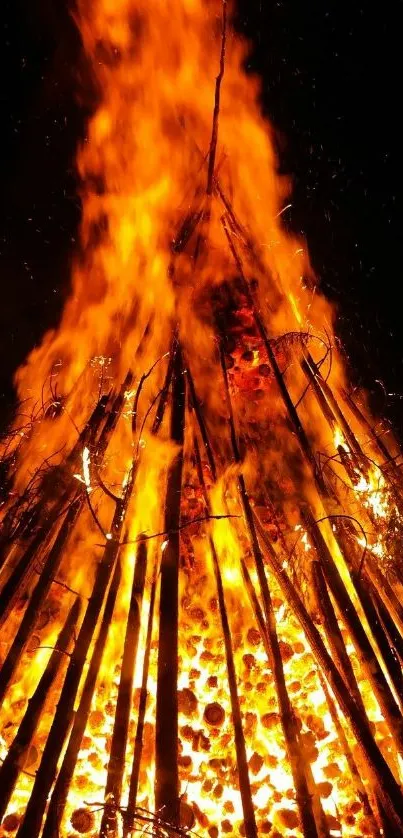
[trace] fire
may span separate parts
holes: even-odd
[[[396,442],[376,437],[368,411],[347,395],[346,377],[332,331],[333,311],[317,289],[304,244],[286,233],[281,219],[290,184],[278,176],[270,129],[259,111],[259,82],[242,71],[248,48],[234,31],[227,1],[77,0],[77,19],[94,91],[94,110],[78,159],[83,201],[82,246],[73,271],[71,293],[57,329],[48,333],[15,376],[27,423],[17,418],[3,446],[13,485],[2,506],[0,598],[1,610],[0,838],[155,835],[246,836],[403,835],[403,798],[400,787],[403,752],[403,613],[400,605],[403,587],[398,546],[402,531],[402,486]]]

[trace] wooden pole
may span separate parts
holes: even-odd
[[[21,504],[25,496],[25,491],[10,508],[0,524],[0,569],[7,559],[7,549],[15,543],[17,539],[23,538],[37,513],[40,506],[42,520],[50,500],[52,508],[62,506],[61,497],[65,489],[65,482],[62,478],[67,471],[68,478],[72,478],[68,470],[75,466],[78,455],[86,444],[91,446],[104,416],[108,400],[108,396],[103,396],[99,401],[84,428],[80,433],[78,438],[65,462],[53,468],[53,475],[46,474],[42,480],[37,494],[38,498],[34,505],[22,512]],[[12,533],[13,522],[18,521]]]
[[[72,502],[59,531],[28,604],[14,640],[0,670],[0,703],[2,702],[13,677],[16,668],[38,618],[40,608],[48,593],[63,556],[63,551],[83,505],[83,493],[81,492]]]
[[[391,645],[374,601],[376,598],[376,592],[373,588],[371,580],[367,577],[362,577],[357,571],[351,570],[350,573],[370,629],[377,645],[392,684],[399,701],[401,710],[403,706],[403,679],[401,666]]]
[[[297,591],[289,579],[285,570],[279,563],[268,537],[256,515],[254,516],[259,537],[265,549],[265,555],[269,565],[283,592],[285,599],[293,611],[305,634],[318,665],[325,676],[346,718],[350,723],[355,736],[364,754],[370,774],[374,790],[378,793],[384,807],[395,825],[396,832],[394,837],[403,836],[403,799],[402,792],[372,735],[367,723],[345,684],[333,660],[327,651],[320,634],[307,611]]]
[[[33,694],[29,700],[27,708],[17,733],[9,749],[6,757],[0,769],[0,823],[5,813],[20,772],[24,767],[27,755],[51,688],[63,662],[63,655],[69,648],[80,612],[80,602],[77,598],[69,612],[64,625],[56,641],[55,647],[51,654],[45,669]]]
[[[60,516],[60,508],[55,506],[28,545],[11,572],[0,593],[0,627],[4,624],[15,605],[17,598],[28,586],[34,572],[33,567],[36,559],[41,557],[54,536],[54,527],[57,523]],[[63,499],[69,504],[71,500],[70,490]]]
[[[396,656],[400,662],[400,667],[403,667],[403,638],[390,612],[384,603],[376,588],[373,592],[374,603],[380,620]]]
[[[302,510],[302,518],[320,558],[326,579],[341,613],[348,627],[363,671],[371,683],[383,714],[388,724],[392,736],[395,741],[398,751],[403,755],[403,718],[374,651],[359,617],[352,602],[317,523],[309,510],[306,508]]]
[[[127,838],[128,835],[133,828],[137,799],[138,787],[143,744],[143,739],[146,709],[148,694],[147,686],[148,681],[154,614],[158,575],[158,568],[159,564],[156,560],[155,564],[151,588],[146,640],[139,703],[137,723],[132,766],[128,797],[128,803],[126,815],[123,826],[123,838]]]
[[[212,128],[212,132],[209,150],[207,183],[206,190],[207,196],[211,197],[213,190],[213,186],[216,156],[217,149],[219,117],[220,105],[221,87],[225,69],[226,36],[227,18],[227,0],[222,0],[222,34],[221,41],[220,64],[219,72],[216,78],[215,89],[215,95]]]
[[[177,689],[178,667],[178,585],[180,538],[179,533],[185,415],[185,381],[183,370],[181,350],[179,344],[176,349],[172,383],[171,440],[180,447],[169,469],[166,496],[164,530],[168,533],[161,563],[161,580],[158,665],[157,670],[155,799],[156,809],[163,819],[175,826],[179,823],[178,735],[178,704]]]
[[[147,567],[147,550],[145,542],[140,542],[138,546],[126,630],[123,655],[113,731],[112,736],[105,792],[105,805],[100,830],[100,838],[110,838],[117,833],[118,825],[116,815],[116,810],[120,805],[128,734],[132,700],[133,681],[140,629],[141,612]]]
[[[133,373],[129,370],[122,384],[118,393],[112,403],[110,411],[107,412],[105,422],[99,437],[96,447],[96,455],[98,460],[101,460],[106,450],[112,435],[115,429],[123,409],[125,398],[125,394],[130,388],[133,381]]]
[[[332,391],[328,384],[323,378],[310,353],[307,353],[307,357],[301,361],[301,366],[309,381],[313,387],[314,391],[327,418],[332,415],[333,421],[339,425],[352,452],[356,459],[358,458],[361,470],[368,471],[368,465],[361,448],[337,402],[333,395]]]
[[[315,560],[312,564],[312,577],[317,609],[320,615],[331,651],[340,673],[343,677],[362,715],[362,719],[367,722],[369,729],[370,724],[350,659],[348,655],[326,584],[325,578],[319,562]],[[357,774],[362,788],[359,795],[364,807],[365,815],[372,820],[374,816],[366,792],[350,749],[344,731],[337,714],[337,710],[326,686],[323,677],[319,671],[319,677],[324,690],[330,713],[344,751],[353,779],[357,781]],[[383,810],[380,804],[383,820],[388,820]]]
[[[257,536],[252,511],[243,475],[240,471],[238,478],[238,485],[241,502],[256,567],[262,599],[266,628],[266,634],[269,662],[274,677],[281,721],[289,760],[293,777],[302,830],[305,838],[317,838],[318,832],[312,806],[312,800],[309,791],[304,766],[303,754],[299,742],[299,733],[295,715],[288,695],[277,634],[275,616],[265,570],[263,558]],[[241,460],[236,434],[233,412],[224,357],[221,349],[220,355],[228,409],[231,440],[235,462],[240,464]]]
[[[403,607],[396,594],[389,582],[378,566],[376,562],[368,552],[365,558],[365,572],[372,581],[385,606],[388,610],[392,617],[397,623],[400,633],[403,633]]]
[[[364,717],[366,717],[366,711],[354,672],[349,655],[346,650],[343,638],[328,590],[323,572],[319,561],[312,561],[312,578],[316,604],[331,652],[340,672],[344,679]]]
[[[83,736],[86,728],[99,671],[112,618],[121,577],[121,566],[119,558],[116,563],[100,625],[78,707],[74,719],[69,740],[52,793],[41,838],[60,838],[60,826],[63,816],[68,794]]]
[[[26,811],[17,834],[18,838],[38,838],[48,797],[56,775],[58,761],[69,729],[73,720],[75,701],[87,655],[102,607],[106,592],[120,546],[119,542],[129,501],[132,493],[135,476],[135,469],[133,465],[123,496],[117,503],[111,527],[111,539],[107,541],[102,559],[98,565],[93,589],[80,630],[75,648],[68,667],[61,695],[51,727]]]
[[[71,481],[61,498],[55,503],[29,544],[10,575],[0,594],[0,627],[7,618],[15,603],[17,597],[27,586],[32,575],[32,567],[41,550],[43,552],[53,533],[53,528],[60,516],[60,508],[71,503],[73,491],[77,489],[77,481],[71,476]],[[122,410],[124,402],[124,394],[131,383],[133,377],[130,371],[126,377],[118,394],[111,406],[111,410],[107,415],[96,446],[95,453],[97,461],[101,462]]]
[[[258,834],[250,783],[246,749],[238,691],[231,636],[231,631],[226,607],[224,590],[217,552],[215,546],[213,537],[209,534],[209,544],[212,557],[220,616],[224,642],[228,682],[230,694],[232,721],[234,732],[239,783],[244,819],[245,838],[257,838]],[[194,441],[197,470],[207,512],[210,516],[211,509],[208,495],[204,479],[198,443],[195,435]]]
[[[381,838],[380,829],[371,806],[366,789],[355,761],[343,727],[341,723],[335,703],[330,693],[322,673],[318,671],[319,678],[325,697],[329,712],[350,771],[353,783],[362,806],[365,815],[371,825],[372,833],[372,838]]]
[[[387,469],[390,475],[389,468],[392,473],[394,481],[398,486],[401,491],[402,477],[388,449],[380,437],[373,428],[363,412],[359,408],[357,404],[345,390],[343,390],[342,394],[351,412],[355,417],[365,428],[369,433],[373,441],[380,453],[385,459],[385,463],[383,469]]]

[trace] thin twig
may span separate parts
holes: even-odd
[[[207,181],[207,186],[206,191],[208,196],[212,196],[213,188],[214,174],[217,146],[220,105],[221,87],[225,69],[226,36],[227,24],[227,0],[222,0],[222,34],[221,43],[220,66],[219,73],[216,79],[215,90],[215,97],[211,138],[209,152],[209,157]]]
[[[330,514],[314,521],[318,524],[327,520],[336,519],[348,519],[353,521],[360,528],[364,538],[365,544],[362,555],[360,561],[358,572],[358,578],[360,577],[363,567],[364,562],[368,547],[367,535],[361,523],[353,516],[346,514]]]
[[[195,524],[202,523],[212,519],[217,520],[232,518],[239,518],[243,516],[232,514],[220,514],[215,515],[201,516],[190,520],[182,524],[177,528],[162,531],[149,535],[142,533],[133,540],[124,540],[120,542],[118,546],[121,547],[127,545],[135,544],[140,542],[163,536],[168,536],[181,531],[186,528]],[[104,547],[106,544],[97,544],[98,547]]]

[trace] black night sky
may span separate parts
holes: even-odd
[[[277,129],[282,170],[294,176],[294,193],[285,223],[306,236],[315,269],[325,292],[339,303],[338,331],[352,360],[354,380],[371,391],[376,409],[391,418],[400,433],[403,427],[403,344],[402,309],[397,300],[402,272],[400,233],[402,196],[398,186],[402,176],[399,125],[400,31],[401,0],[380,4],[319,0],[303,3],[297,0],[238,0],[238,26],[254,43],[248,67],[263,76],[263,106]],[[12,400],[11,374],[45,329],[57,321],[68,287],[70,264],[81,213],[73,162],[77,142],[82,135],[91,101],[77,100],[84,71],[79,39],[69,15],[68,0],[3,0],[0,11],[1,57],[0,93],[1,137],[0,279],[1,283],[0,328],[0,420],[3,424]]]

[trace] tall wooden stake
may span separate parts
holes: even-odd
[[[148,692],[147,688],[148,682],[155,604],[157,588],[159,562],[155,562],[150,595],[150,600],[142,675],[136,732],[134,747],[132,769],[129,788],[127,811],[123,827],[123,838],[127,838],[134,825],[140,769],[143,745],[143,738]]]
[[[255,528],[252,511],[243,475],[241,472],[238,477],[238,484],[240,497],[255,563],[263,604],[269,660],[275,682],[281,721],[296,792],[296,796],[303,833],[306,838],[317,838],[318,832],[313,810],[311,797],[304,768],[303,754],[299,742],[299,733],[296,719],[287,691],[276,626],[275,616],[262,555]],[[236,433],[232,406],[224,357],[221,350],[221,362],[228,408],[229,412],[229,422],[234,459],[237,463],[241,462]]]
[[[68,615],[64,625],[58,637],[53,651],[33,695],[29,700],[27,708],[17,733],[9,749],[6,757],[0,769],[0,823],[5,813],[19,774],[23,769],[29,749],[51,688],[64,659],[64,655],[71,642],[80,611],[80,600],[76,599]]]
[[[16,667],[25,648],[40,612],[40,608],[48,593],[63,556],[63,551],[70,534],[81,511],[83,504],[83,494],[81,491],[71,504],[48,556],[39,579],[34,589],[13,642],[0,670],[0,703],[1,703],[11,682]]]
[[[383,805],[395,825],[396,832],[394,837],[403,836],[403,797],[402,792],[369,729],[367,719],[363,717],[348,689],[333,660],[327,651],[320,634],[307,611],[298,593],[279,562],[269,539],[255,514],[254,517],[259,535],[259,537],[265,548],[265,554],[270,567],[282,590],[285,598],[298,620],[305,634],[317,662],[332,689],[345,716],[349,722],[366,759],[374,789],[379,795]]]
[[[92,700],[112,617],[121,578],[121,568],[120,561],[118,558],[109,589],[101,622],[78,707],[75,715],[69,740],[57,778],[52,793],[42,834],[42,838],[60,838],[60,825],[62,820],[70,785],[74,772],[81,743],[87,723],[91,707]]]
[[[391,734],[395,741],[398,751],[403,755],[403,718],[358,614],[350,597],[318,525],[314,519],[310,510],[305,508],[302,515],[304,523],[320,557],[327,581],[339,608],[349,628],[353,642],[363,670],[371,682],[378,701],[389,727]]]
[[[155,792],[156,811],[164,820],[176,826],[179,822],[178,736],[178,701],[177,690],[178,668],[178,585],[180,538],[179,533],[185,415],[185,381],[183,370],[181,349],[178,344],[175,356],[172,387],[171,440],[180,447],[169,469],[166,496],[164,530],[168,533],[161,563],[161,580],[158,665],[157,675],[156,728],[156,759]]]
[[[252,797],[248,767],[246,749],[238,691],[230,628],[222,579],[217,552],[215,546],[213,537],[209,535],[209,543],[212,557],[217,590],[217,595],[223,635],[226,660],[227,673],[230,695],[233,727],[234,727],[235,744],[240,791],[244,818],[244,833],[247,838],[257,838],[258,834]],[[203,474],[197,438],[195,437],[194,442],[195,446],[196,462],[200,483],[203,492],[205,504],[208,514],[212,513]]]
[[[147,550],[145,542],[140,542],[138,547],[125,637],[123,656],[115,715],[105,792],[105,799],[106,803],[101,823],[100,838],[110,838],[117,833],[118,825],[116,815],[116,809],[120,805],[128,734],[132,699],[132,691],[140,628],[140,621],[146,574],[147,562]]]
[[[66,675],[60,699],[53,720],[25,815],[17,834],[18,838],[38,838],[49,793],[55,778],[60,754],[73,719],[75,701],[87,655],[102,607],[108,585],[120,546],[119,542],[135,478],[135,469],[133,465],[122,499],[117,502],[111,528],[111,539],[107,541],[102,559],[98,565],[93,589]]]

